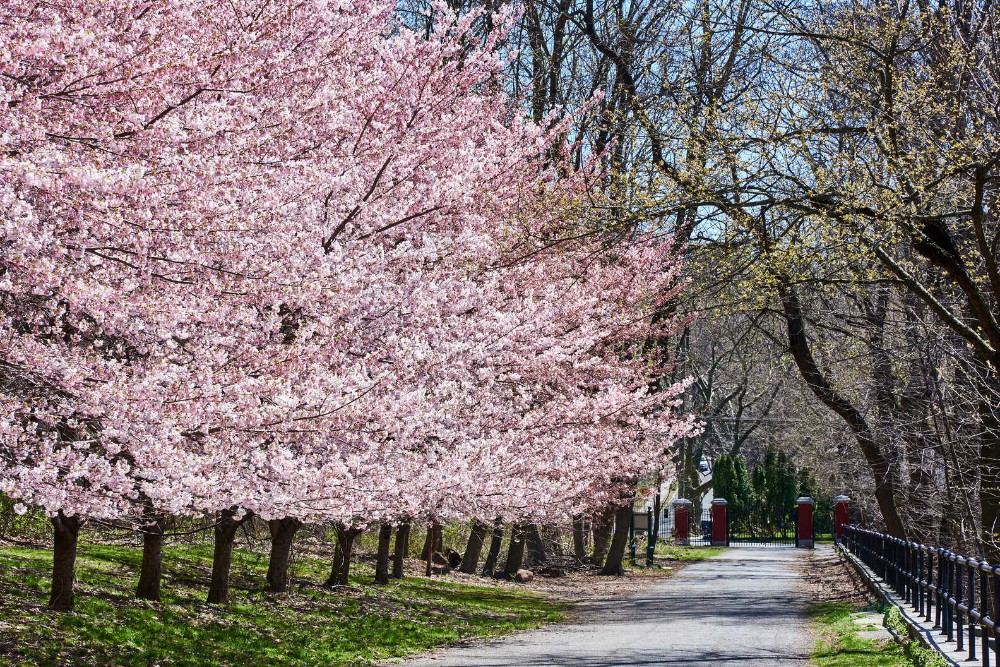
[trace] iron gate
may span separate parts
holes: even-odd
[[[694,546],[711,546],[712,519],[710,506],[704,508],[700,515],[695,512],[693,506],[689,511],[689,543]],[[666,537],[675,535],[676,505],[670,504],[664,509],[660,529],[660,535]]]
[[[710,506],[704,508],[700,516],[696,516],[694,512],[691,513],[691,525],[689,529],[689,543],[692,545],[711,546],[712,542],[712,518]]]
[[[797,516],[797,508],[793,506],[786,508],[772,508],[765,505],[755,505],[745,508],[735,509],[730,505],[727,512],[728,532],[728,544],[733,545],[781,545],[796,546]]]

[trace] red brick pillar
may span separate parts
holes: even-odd
[[[677,544],[684,545],[690,545],[689,529],[690,525],[690,509],[692,505],[692,501],[685,499],[678,499],[672,502],[675,511],[674,526],[674,537]]]
[[[843,526],[849,524],[849,508],[850,498],[845,495],[839,495],[834,498],[835,506],[834,518],[835,520],[835,539],[838,543],[843,537]]]
[[[712,527],[711,546],[728,546],[727,501],[722,498],[714,498],[711,505]]]
[[[810,497],[801,497],[797,499],[798,509],[798,523],[796,546],[798,547],[813,548],[813,520],[814,500]]]

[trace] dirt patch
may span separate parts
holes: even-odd
[[[550,599],[566,602],[587,602],[635,594],[663,581],[688,564],[687,562],[663,560],[657,562],[658,567],[628,570],[624,576],[599,576],[595,570],[572,571],[558,577],[536,576],[530,584],[521,584],[504,580],[499,580],[454,572],[441,576],[442,580],[459,582],[465,584],[518,589],[537,593]]]
[[[823,553],[814,553],[799,566],[802,574],[801,585],[813,603],[848,603],[863,606],[875,603],[876,599],[861,577],[838,551]]]
[[[665,563],[660,567],[638,569],[628,571],[622,576],[601,576],[592,571],[575,572],[563,577],[553,578],[541,577],[533,581],[531,589],[555,599],[580,602],[605,599],[630,595],[640,592],[667,579],[688,563],[676,561],[669,563]]]

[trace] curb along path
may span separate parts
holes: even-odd
[[[580,606],[572,624],[553,626],[471,646],[449,649],[402,663],[405,667],[453,667],[562,666],[607,667],[628,665],[686,667],[707,665],[791,667],[807,665],[813,642],[808,633],[807,600],[800,585],[799,565],[811,552],[787,547],[741,547],[729,549],[718,557],[686,566],[670,579],[635,595]]]

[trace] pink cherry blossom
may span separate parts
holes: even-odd
[[[9,0],[0,9],[0,300],[5,335],[0,341],[0,492],[46,511],[106,518],[138,517],[145,503],[172,514],[196,514],[236,506],[261,515],[359,523],[409,516],[518,518],[576,512],[615,497],[620,485],[662,465],[670,442],[694,433],[693,421],[676,413],[683,383],[652,394],[648,387],[669,365],[647,341],[677,329],[678,318],[656,319],[679,291],[677,248],[641,230],[611,243],[586,207],[590,168],[568,175],[553,167],[561,125],[545,131],[523,119],[507,97],[494,43],[478,44],[467,32],[473,16],[457,19],[439,6],[438,33],[418,36],[394,22],[391,3],[308,0],[150,3],[137,0],[70,0],[56,4]]]

